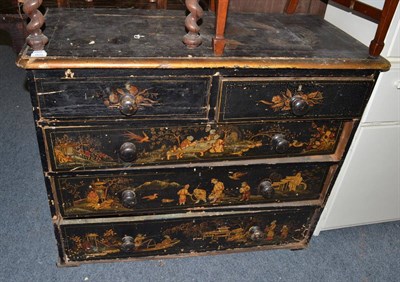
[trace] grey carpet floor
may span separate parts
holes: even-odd
[[[287,250],[265,251],[213,256],[194,257],[178,259],[93,264],[72,268],[56,268],[57,250],[52,228],[35,135],[29,95],[24,86],[25,71],[17,68],[14,62],[16,57],[9,46],[0,45],[0,197],[1,201],[0,208],[1,219],[0,232],[0,281],[231,281],[400,281],[400,221],[324,232],[318,237],[314,237],[307,249],[295,252]]]

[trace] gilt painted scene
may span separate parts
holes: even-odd
[[[178,169],[174,170],[162,169],[112,176],[60,177],[55,179],[61,205],[64,216],[93,216],[97,214],[110,214],[121,213],[134,214],[180,210],[185,210],[193,208],[278,202],[318,199],[322,190],[326,176],[331,166],[327,162],[318,164],[291,164],[270,166],[260,165],[230,167],[198,168]],[[126,202],[124,191],[130,191],[133,198]]]
[[[278,211],[267,213],[254,212],[254,215],[223,216],[216,218],[197,218],[139,223],[118,223],[89,226],[67,226],[63,228],[66,245],[66,252],[69,259],[74,261],[104,259],[119,257],[135,257],[170,254],[176,253],[200,252],[238,248],[245,248],[270,245],[279,246],[287,246],[291,244],[302,243],[307,239],[309,229],[305,228],[311,219],[314,209],[310,208],[301,210],[283,211]]]
[[[169,127],[131,128],[124,130],[107,129],[47,132],[52,142],[53,159],[53,166],[58,170],[78,170],[92,168],[114,167],[168,163],[175,163],[191,161],[224,160],[290,156],[334,153],[342,126],[342,121],[324,121],[280,122],[262,124],[220,125],[214,128],[207,125],[197,125],[181,127],[173,126]],[[133,143],[136,149],[135,158],[132,162],[123,162],[120,157],[120,146],[125,143]],[[288,147],[280,153],[273,141],[278,134],[287,141]]]

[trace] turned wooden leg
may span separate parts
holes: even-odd
[[[188,32],[184,37],[183,40],[187,47],[191,49],[198,47],[202,42],[202,39],[199,33],[200,32],[200,28],[198,24],[197,25],[198,20],[202,17],[204,12],[202,8],[199,4],[199,0],[186,0],[185,3],[187,8],[190,12],[188,16],[186,17],[185,21],[185,25]]]
[[[369,54],[374,57],[378,57],[381,53],[384,47],[384,41],[391,22],[397,7],[399,0],[386,0],[383,7],[381,15],[375,35],[374,39],[371,42],[369,48]]]
[[[67,0],[57,0],[57,6],[60,8],[65,7],[69,7],[69,1]]]
[[[34,52],[33,52],[32,56],[43,57],[41,56],[46,56],[46,52],[44,50],[44,45],[48,42],[48,38],[42,33],[41,28],[43,25],[45,20],[43,15],[38,9],[41,5],[43,0],[25,0],[23,8],[24,13],[28,15],[31,20],[27,26],[27,30],[29,34],[26,40],[28,45],[33,48]]]
[[[215,2],[217,0],[210,0],[209,9],[210,10],[214,12],[216,11],[216,7]]]
[[[224,36],[227,18],[228,8],[229,4],[229,0],[218,0],[217,2],[216,13],[217,11],[216,18],[216,33],[214,38],[213,39],[213,47],[214,55],[217,56],[222,56],[225,48],[226,40]]]
[[[160,9],[167,9],[167,0],[157,0],[157,8]],[[155,0],[150,0],[153,1]]]
[[[298,5],[299,0],[289,0],[287,5],[285,11],[287,14],[293,14],[295,11]]]

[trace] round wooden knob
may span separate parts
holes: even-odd
[[[259,226],[253,226],[249,228],[250,239],[253,241],[259,241],[263,239],[264,238],[264,234],[260,228]]]
[[[281,154],[287,152],[289,148],[289,143],[282,134],[278,134],[272,137],[272,144],[276,152]]]
[[[120,106],[119,108],[121,113],[127,116],[129,116],[134,114],[137,112],[138,108],[136,101],[134,96],[130,95],[123,95],[120,100]]]
[[[292,98],[290,103],[291,109],[293,114],[297,116],[301,116],[305,115],[308,111],[309,110],[309,106],[306,100],[305,100],[300,96],[297,95]]]
[[[275,192],[274,188],[272,186],[272,182],[268,180],[264,180],[259,184],[258,189],[259,192],[263,197],[268,199],[273,197]]]
[[[126,208],[132,208],[137,204],[137,200],[135,192],[131,190],[126,190],[122,192],[121,197],[121,201],[122,205]]]
[[[125,162],[131,162],[137,159],[137,151],[136,147],[133,143],[127,142],[126,142],[122,144],[119,150],[119,155],[121,159]]]
[[[130,236],[125,235],[122,239],[121,250],[124,252],[129,252],[133,251],[135,247],[134,242],[134,238]]]

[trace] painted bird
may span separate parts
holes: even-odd
[[[246,173],[248,172],[234,172],[233,174],[229,175],[229,178],[233,180],[240,180],[240,178],[248,174]]]
[[[139,142],[140,143],[150,142],[149,136],[143,131],[142,130],[143,136],[138,135],[132,132],[129,131],[123,134],[123,135],[131,140],[135,140]]]
[[[165,198],[160,201],[163,203],[171,203],[175,201],[172,199],[165,199]]]
[[[154,194],[142,197],[142,199],[146,199],[146,200],[150,201],[154,200],[158,198],[158,193],[156,193]]]

